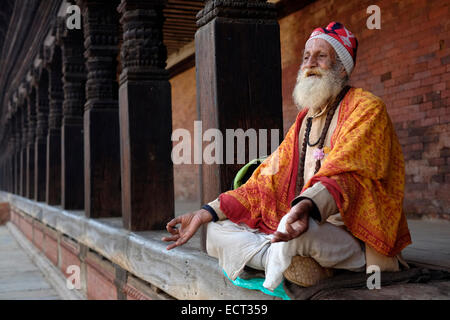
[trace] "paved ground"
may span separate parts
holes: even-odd
[[[410,230],[413,244],[403,250],[403,256],[409,261],[436,268],[450,270],[450,222],[441,220],[408,220],[408,225]]]
[[[0,300],[60,300],[61,298],[54,289],[47,281],[41,271],[35,265],[16,241],[9,232],[6,226],[0,226]]]

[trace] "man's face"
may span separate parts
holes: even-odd
[[[301,66],[302,71],[309,69],[313,69],[318,68],[325,70],[330,70],[336,61],[335,51],[332,46],[326,41],[322,39],[313,39],[306,44],[304,51],[303,58]]]
[[[293,92],[294,101],[299,109],[308,108],[317,111],[326,106],[339,92],[345,84],[346,73],[342,63],[337,63],[336,54],[333,47],[326,41],[322,39],[313,39],[307,42],[304,51],[302,63],[297,78],[297,82]]]

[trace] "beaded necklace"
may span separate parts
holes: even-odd
[[[333,102],[328,112],[325,124],[321,134],[319,140],[314,143],[310,143],[309,140],[313,117],[308,117],[306,125],[306,131],[302,146],[300,157],[299,169],[298,178],[300,189],[300,191],[303,187],[304,183],[304,169],[306,153],[307,146],[312,147],[318,145],[319,150],[323,148],[323,147],[328,130],[335,112],[340,102],[345,96],[348,91],[351,87],[349,86],[345,86],[336,97]],[[320,158],[316,162],[315,170],[314,175],[320,170],[321,164]]]

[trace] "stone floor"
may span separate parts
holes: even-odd
[[[45,278],[43,274],[31,260],[9,232],[5,225],[0,226],[0,300],[60,300],[61,298]]]
[[[444,269],[450,272],[450,222],[445,220],[415,220],[409,219],[408,224],[412,239],[412,244],[403,251],[404,258],[411,262],[433,268]]]

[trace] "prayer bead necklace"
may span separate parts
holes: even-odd
[[[317,145],[319,149],[322,149],[324,144],[327,133],[335,112],[340,102],[345,96],[348,91],[351,87],[346,85],[340,92],[335,99],[332,104],[328,112],[325,124],[320,137],[318,141],[314,144],[310,144],[309,139],[311,129],[312,125],[312,117],[307,118],[306,131],[302,146],[300,157],[299,172],[299,184],[301,190],[304,184],[304,169],[306,154],[307,146],[311,147]],[[313,173],[316,174],[320,170],[321,164],[321,160],[316,160],[315,172]]]

